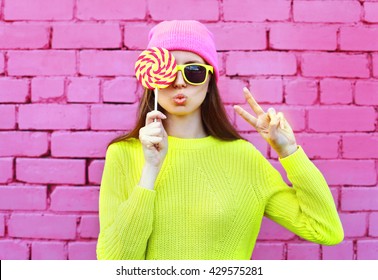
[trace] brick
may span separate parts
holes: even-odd
[[[323,258],[321,259],[326,260],[353,260],[354,253],[353,246],[353,241],[348,240],[344,240],[342,243],[338,244],[335,246],[322,246]]]
[[[9,79],[5,78],[7,79],[0,79],[0,102],[3,103],[24,103],[28,101],[28,90],[29,84],[27,80],[15,79]]]
[[[250,79],[249,82],[250,86],[250,90],[254,97],[258,103],[283,103],[283,83],[282,79],[278,78],[268,78],[266,79]],[[243,94],[243,98],[245,102],[245,99]]]
[[[295,133],[296,132],[301,131],[305,129],[305,113],[304,109],[300,108],[296,108],[276,105],[272,107],[275,108],[276,112],[282,112]],[[238,128],[238,129],[255,131],[255,129],[247,122],[238,115],[236,119],[236,124]],[[254,114],[252,110],[249,105],[244,105],[240,107],[242,107],[248,111],[249,113]],[[266,105],[262,104],[261,108],[265,111],[267,111],[272,106],[269,104]]]
[[[374,77],[378,77],[378,55],[373,54],[372,56],[373,60],[373,71]]]
[[[247,133],[241,133],[241,136],[245,138],[248,141],[267,158],[268,156],[268,143],[263,139],[259,133],[251,133],[245,134]]]
[[[217,0],[204,0],[200,1],[192,0],[178,0],[174,1],[166,0],[159,1],[149,1],[148,4],[149,11],[152,19],[157,21],[168,20],[173,20],[177,19],[178,14],[180,19],[212,21],[217,21],[219,18],[219,5]]]
[[[231,124],[235,123],[235,110],[232,106],[226,105],[225,104],[225,108],[226,114],[231,123]]]
[[[334,77],[357,78],[365,78],[369,77],[369,72],[367,56],[364,54],[352,54],[330,53],[307,53],[302,55],[302,70],[303,76],[314,77]]]
[[[61,184],[85,184],[85,160],[61,159],[41,158],[37,159],[17,158],[16,161],[16,178],[21,181],[30,183]]]
[[[377,175],[376,173],[374,161],[370,160],[358,160],[360,161],[352,160],[317,160],[313,163],[319,168],[329,185],[361,185],[371,186],[376,184],[376,179]]]
[[[284,244],[280,243],[267,243],[257,242],[252,255],[252,260],[284,260]]]
[[[356,82],[355,91],[355,103],[359,105],[378,105],[378,82],[370,81],[358,81]]]
[[[68,187],[57,187],[51,195],[51,204],[50,209],[54,211],[72,211],[76,212],[80,211],[93,212],[98,212],[98,208],[99,200],[98,202],[99,194],[99,187],[82,187],[78,188]]]
[[[0,209],[3,210],[45,210],[47,205],[46,203],[47,195],[47,188],[43,186],[4,186],[0,188]]]
[[[320,104],[350,104],[353,102],[352,89],[352,84],[350,81],[341,79],[327,79],[320,80]]]
[[[96,214],[96,216],[92,216],[86,215],[87,216],[82,216],[80,225],[79,229],[79,233],[81,238],[97,238],[99,233],[99,218]]]
[[[131,130],[135,126],[137,109],[137,105],[93,105],[91,112],[91,129],[100,130]]]
[[[114,0],[110,1],[104,0],[77,0],[77,18],[83,20],[144,20],[146,15],[146,0],[138,1],[134,1]]]
[[[224,24],[219,24],[209,25],[208,27],[214,35],[215,40],[215,44],[218,50],[263,50],[267,49],[267,41],[266,30],[264,26],[258,25],[253,25],[249,23],[228,23]]]
[[[104,166],[104,160],[94,160],[89,164],[88,171],[88,182],[91,184],[95,184],[99,185],[101,182],[102,175]]]
[[[131,103],[137,102],[137,94],[136,96],[138,81],[137,83],[137,79],[129,77],[124,77],[120,78],[117,78],[109,80],[103,82],[103,101],[106,102]]]
[[[224,0],[223,5],[224,19],[227,21],[251,21],[255,22],[272,21],[284,21],[290,19],[290,1],[283,1],[267,0],[263,1],[253,0],[242,1],[232,0]]]
[[[285,82],[285,103],[295,105],[314,105],[317,101],[318,93],[318,89],[317,82],[312,80],[305,80],[298,79],[294,80],[290,80]]]
[[[280,106],[273,106],[276,110],[276,112],[282,112],[295,133],[296,132],[301,131],[305,129],[305,111],[302,109],[291,108]],[[251,125],[241,117],[237,115],[235,123],[239,131],[255,131],[254,127]],[[249,105],[242,105],[241,107],[251,114],[254,114],[252,110]],[[264,105],[264,104],[260,107],[262,107],[264,111],[267,111],[270,106],[271,108],[271,105]]]
[[[79,78],[70,78],[68,82],[67,99],[68,102],[89,103],[95,103],[99,102],[100,98],[100,83],[99,79],[81,77]]]
[[[378,153],[377,149],[372,149],[372,147],[378,147],[378,134],[347,134],[343,136],[343,144],[342,148],[343,154],[343,158],[364,159],[370,159],[374,158],[378,159]]]
[[[378,3],[372,2],[364,2],[363,5],[365,13],[364,14],[364,20],[371,23],[378,23]]]
[[[378,28],[358,27],[349,27],[345,26],[340,28],[340,50],[368,51],[378,51]]]
[[[344,211],[378,211],[378,187],[362,187],[354,188],[356,187],[350,188],[343,188],[341,195],[341,209]]]
[[[368,220],[367,218],[367,214],[365,213],[341,213],[339,215],[343,226],[344,232],[345,237],[362,237],[366,235],[368,226],[367,225]]]
[[[105,157],[106,149],[108,143],[118,135],[118,134],[106,132],[53,132],[51,139],[51,155],[54,157],[64,157],[97,158]],[[70,143],[69,145],[66,143]]]
[[[88,129],[88,117],[89,113],[87,107],[83,105],[73,105],[51,104],[29,104],[19,106],[19,129],[37,129],[41,130],[62,129]]]
[[[97,242],[72,242],[74,243],[69,243],[68,247],[69,257],[70,260],[95,260],[97,259],[96,252],[96,246]]]
[[[218,58],[218,62],[219,72],[220,76],[224,76],[226,73],[226,67],[225,63],[226,59],[226,54],[224,53],[220,53],[218,52],[217,54]]]
[[[378,258],[378,240],[358,240],[357,243],[357,260],[377,260]]]
[[[108,23],[104,24],[94,23],[64,23],[60,24],[55,24],[53,27],[52,48],[57,49],[67,49],[73,48],[77,49],[94,48],[119,48],[122,44],[121,30],[118,24]]]
[[[34,0],[31,6],[29,0],[4,0],[4,19],[9,20],[69,20],[73,18],[74,0]]]
[[[340,206],[339,208],[339,188],[337,187],[332,187],[330,188],[331,192],[332,196],[333,196],[334,202],[336,206],[339,210]]]
[[[301,145],[307,156],[311,159],[334,159],[338,157],[338,142],[340,141],[340,137],[336,135],[322,134],[311,134],[308,133],[304,134],[295,134],[296,140],[298,145]]]
[[[319,260],[320,258],[320,245],[316,244],[308,243],[290,243],[289,245],[288,243],[287,259],[290,260]]]
[[[8,132],[0,132],[0,156],[40,156],[48,152],[48,134],[40,132],[16,131],[10,131]],[[27,143],[27,146],[24,144]]]
[[[0,129],[14,129],[16,124],[16,109],[14,105],[1,105],[0,103],[0,117],[1,115],[0,122]]]
[[[218,86],[220,95],[223,102],[225,104],[245,103],[245,98],[242,89],[248,84],[242,80],[238,79],[232,79],[228,77],[221,77],[218,82]]]
[[[294,21],[299,22],[316,22],[337,23],[341,23],[358,22],[360,18],[361,9],[361,5],[356,1],[350,1],[348,0],[344,1],[321,0],[317,1],[293,1],[293,15]]]
[[[141,52],[127,51],[80,51],[80,74],[94,76],[113,76],[126,75],[133,76],[135,75],[134,68],[135,63],[140,53]]]
[[[378,222],[377,224],[378,218],[378,213],[376,212],[374,213],[370,213],[369,222],[369,236],[376,237],[378,237]]]
[[[32,102],[58,102],[63,99],[64,91],[64,85],[65,81],[64,78],[52,78],[48,77],[48,78],[43,77],[41,78],[36,78],[32,79],[31,88],[31,96]]]
[[[291,53],[275,52],[267,52],[264,51],[260,52],[230,52],[226,57],[226,74],[229,75],[292,75],[296,74],[297,68],[295,55]]]
[[[65,243],[61,242],[49,242],[37,241],[32,243],[31,252],[31,259],[34,260],[66,260],[67,258],[67,253],[65,247]]]
[[[0,171],[1,169],[0,178],[0,183],[7,183],[12,181],[13,177],[13,158],[0,158]]]
[[[124,45],[129,49],[135,49],[144,50],[148,44],[148,36],[149,32],[151,29],[155,24],[150,24],[146,22],[138,23],[140,22],[126,22],[124,26]],[[138,1],[139,4],[143,1]]]
[[[69,240],[75,239],[76,235],[76,217],[72,215],[39,214],[29,214],[24,213],[20,214],[12,214],[9,220],[8,225],[8,232],[10,237],[27,238],[50,239],[58,239]]]
[[[27,244],[23,241],[17,240],[0,240],[0,259],[3,260],[28,260],[29,258],[29,248]]]
[[[4,57],[3,53],[0,52],[0,74],[4,73]]]
[[[337,40],[336,36],[337,28],[336,26],[316,26],[310,25],[288,24],[279,24],[271,26],[269,35],[270,37],[270,45],[272,49],[283,50],[336,50],[337,44]],[[307,35],[311,34],[311,36]]]
[[[289,231],[280,225],[276,223],[271,220],[264,217],[262,222],[260,231],[258,236],[258,240],[289,240],[293,238],[294,238],[295,234]]]
[[[44,76],[57,75],[55,76],[74,75],[76,72],[76,60],[74,51],[54,50],[35,50],[31,51],[8,51],[8,74],[11,76]]]
[[[0,237],[3,237],[5,234],[5,216],[0,214]]]
[[[37,25],[28,23],[29,24],[20,23],[15,24],[0,24],[0,49],[33,49],[44,48],[48,46],[49,42],[49,31],[47,26],[41,24]]]
[[[308,121],[309,127],[312,131],[323,132],[346,132],[369,131],[374,131],[375,129],[374,125],[376,116],[375,115],[375,110],[371,107],[330,107],[312,108],[308,110]]]

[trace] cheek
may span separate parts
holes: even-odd
[[[199,91],[201,92],[201,96],[202,96],[204,100],[208,91],[209,81],[209,79],[205,84],[201,85]]]
[[[158,97],[158,103],[163,106],[166,104],[169,104],[167,103],[171,100],[170,99],[167,93],[165,92],[159,92]]]

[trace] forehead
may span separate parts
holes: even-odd
[[[198,55],[192,52],[186,51],[171,51],[172,54],[175,58],[178,64],[184,64],[189,62],[193,62],[204,63],[204,61],[201,56]]]

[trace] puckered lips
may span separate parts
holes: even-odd
[[[176,105],[184,105],[186,103],[187,97],[187,96],[181,93],[177,94],[173,96],[173,100]]]

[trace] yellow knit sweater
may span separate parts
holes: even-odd
[[[144,163],[144,158],[141,143],[136,139],[115,143],[110,146],[107,151],[100,191],[100,232],[97,247],[97,259],[250,259],[259,231],[262,219],[264,215],[305,239],[314,242],[327,245],[335,245],[343,240],[343,229],[329,188],[321,173],[308,158],[300,146],[296,152],[285,158],[279,159],[284,168],[293,187],[289,187],[283,180],[281,176],[253,145],[244,140],[223,141],[211,136],[195,139],[185,139],[168,136],[168,152],[155,184],[153,191],[138,185]]]

